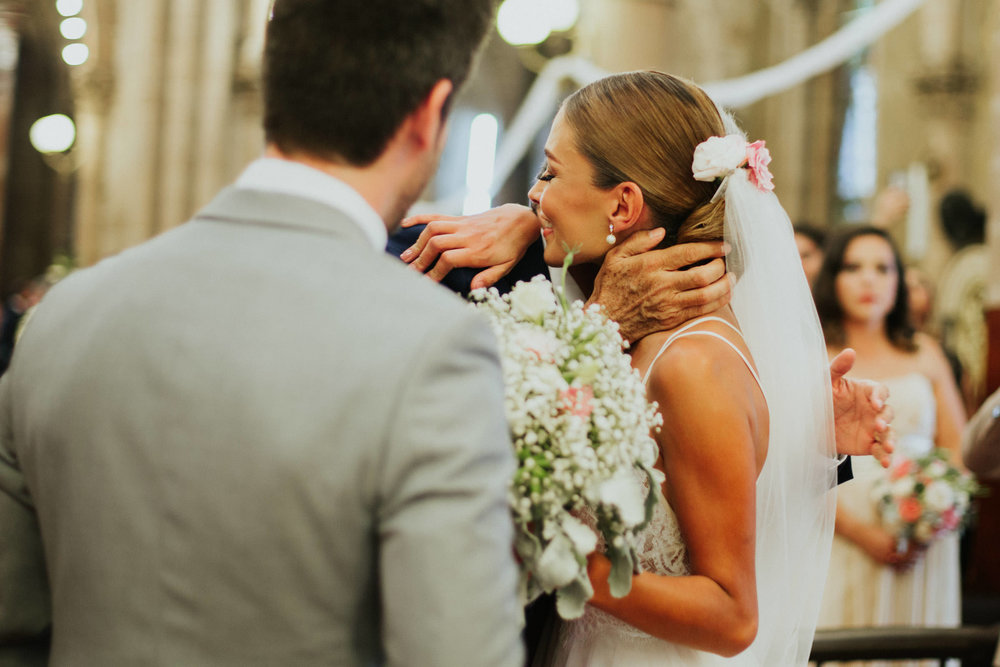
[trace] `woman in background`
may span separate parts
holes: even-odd
[[[857,373],[888,385],[897,437],[896,456],[920,457],[937,447],[947,450],[952,463],[961,467],[960,443],[965,417],[959,393],[948,363],[938,343],[925,334],[916,332],[909,321],[907,293],[899,251],[887,232],[869,225],[849,228],[828,243],[824,263],[814,286],[814,296],[831,357],[847,346],[857,350]],[[899,544],[895,536],[881,526],[870,491],[887,470],[864,458],[855,460],[854,481],[839,487],[835,539],[819,627],[850,627],[894,625],[957,626],[960,622],[960,583],[958,534],[954,533],[939,538],[924,551]]]

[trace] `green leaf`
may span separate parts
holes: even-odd
[[[610,590],[612,597],[621,598],[628,594],[630,590],[634,567],[634,563],[631,550],[627,547],[621,549],[610,546],[606,554],[610,559],[612,565],[608,580]]]
[[[556,595],[556,605],[558,613],[563,619],[572,620],[582,616],[587,602],[593,595],[593,588],[585,571],[581,576],[566,586],[557,590]]]
[[[642,468],[647,475],[648,489],[648,493],[644,503],[645,516],[643,524],[635,529],[637,532],[645,528],[649,524],[652,519],[653,513],[658,502],[659,496],[657,485],[653,472],[649,467],[643,465]]]

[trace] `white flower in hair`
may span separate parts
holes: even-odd
[[[722,137],[716,136],[710,137],[696,147],[692,167],[693,176],[696,180],[709,182],[729,175],[746,162],[747,158],[747,142],[742,136],[734,134]]]

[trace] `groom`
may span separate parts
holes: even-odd
[[[516,576],[504,490],[514,465],[504,417],[499,362],[488,326],[460,301],[381,253],[387,236],[431,176],[444,140],[448,110],[494,13],[491,0],[366,0],[277,0],[268,30],[265,60],[266,158],[257,161],[189,223],[67,279],[49,293],[26,329],[0,390],[0,665],[313,665],[513,666],[521,664]]]

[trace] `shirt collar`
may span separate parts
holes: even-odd
[[[274,192],[308,198],[336,208],[346,214],[349,219],[361,229],[377,251],[384,251],[387,240],[387,230],[382,219],[365,199],[348,184],[326,173],[298,162],[274,158],[259,158],[249,165],[234,183],[237,188]]]

